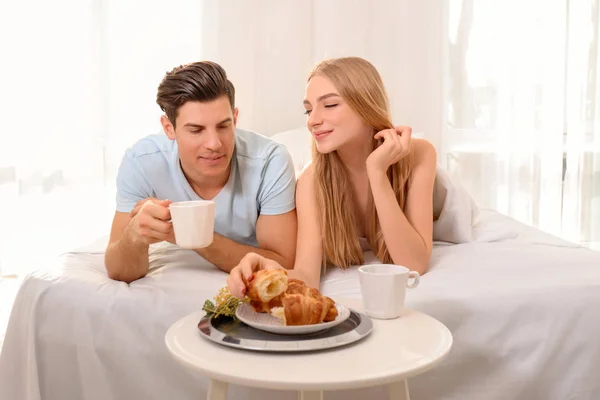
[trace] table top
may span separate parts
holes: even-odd
[[[280,390],[331,390],[348,389],[386,384],[415,376],[432,368],[442,361],[449,352],[452,345],[452,336],[447,327],[432,317],[407,308],[400,318],[389,320],[373,319],[373,332],[362,340],[350,345],[329,350],[305,353],[268,353],[240,350],[217,344],[203,337],[197,326],[205,312],[199,310],[174,323],[167,332],[165,339],[168,349],[179,362],[208,376],[225,382],[260,388]],[[333,299],[359,312],[363,309],[361,299]]]

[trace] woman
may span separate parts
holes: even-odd
[[[436,149],[426,140],[411,139],[411,127],[393,128],[386,93],[380,76],[374,66],[364,59],[352,57],[322,61],[311,73],[308,80],[304,102],[307,118],[307,126],[313,137],[313,161],[299,177],[296,192],[298,231],[295,265],[289,272],[290,277],[302,280],[310,287],[319,288],[322,267],[334,265],[344,269],[364,262],[363,251],[370,248],[383,262],[405,266],[422,274],[426,272],[431,253],[433,221],[432,198],[436,167]],[[231,272],[227,282],[233,295],[243,298],[246,288],[243,279],[251,280],[254,272],[260,269],[282,268],[278,263],[250,252]]]

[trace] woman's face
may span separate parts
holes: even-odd
[[[324,76],[315,75],[309,81],[306,88],[304,104],[307,117],[307,126],[315,141],[317,149],[320,153],[327,153],[338,150],[343,146],[358,140],[363,141],[372,134],[372,128],[364,123],[360,117],[339,94],[332,82]]]

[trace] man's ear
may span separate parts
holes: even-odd
[[[168,137],[169,139],[174,140],[176,139],[175,131],[173,125],[166,115],[162,115],[160,121],[162,126],[165,133]]]
[[[233,122],[234,126],[237,126],[237,122],[239,109],[236,107],[233,111]]]

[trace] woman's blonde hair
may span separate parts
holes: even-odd
[[[364,259],[359,240],[356,217],[354,210],[354,196],[347,170],[336,151],[325,154],[319,153],[313,140],[312,150],[315,188],[319,213],[320,227],[323,240],[323,265],[332,264],[345,269],[352,265],[362,264]],[[340,95],[365,123],[373,128],[373,135],[378,131],[393,128],[391,120],[387,95],[379,73],[373,65],[364,59],[355,57],[326,60],[319,63],[309,75],[308,82],[316,75],[328,78],[334,84]],[[369,189],[367,216],[366,237],[373,251],[382,262],[391,263],[391,258],[383,238],[371,191]],[[404,209],[410,169],[410,154],[389,168],[387,174],[400,207]],[[373,139],[371,148],[375,149],[379,144],[377,140]]]

